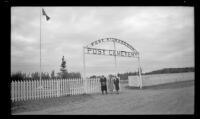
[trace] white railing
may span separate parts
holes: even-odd
[[[194,76],[194,72],[188,72],[186,73],[176,73],[164,74],[160,74],[146,75],[142,75],[142,86],[148,86],[157,85],[169,83],[178,82],[184,81],[195,80]],[[139,87],[140,83],[140,80],[138,76],[129,76],[128,78],[128,82],[129,86],[132,86]]]
[[[69,95],[77,95],[84,94],[95,93],[100,92],[100,84],[99,79],[95,78],[97,79],[85,79],[87,80],[81,79],[56,79],[40,80],[42,81],[36,80],[32,80],[16,81],[12,81],[11,84],[11,98],[12,102],[30,100],[32,100],[44,98],[48,98],[64,96]]]

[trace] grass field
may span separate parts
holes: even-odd
[[[59,115],[59,114],[63,115],[86,114],[98,115],[111,114],[118,114],[122,115],[131,114],[186,114],[194,114],[194,81],[183,81],[185,82],[180,82],[162,85],[147,87],[141,90],[137,88],[128,88],[126,83],[122,83],[121,86],[122,90],[119,95],[115,94],[102,95],[99,93],[88,95],[81,95],[65,97],[56,98],[50,99],[21,102],[15,103],[12,104],[12,114],[17,115],[26,115],[28,114],[35,115],[45,114],[50,115],[54,114]]]

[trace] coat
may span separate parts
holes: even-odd
[[[101,90],[107,90],[106,79],[105,77],[100,79],[101,86]]]
[[[119,78],[117,78],[114,80],[115,90],[119,91],[117,90],[119,90]]]
[[[114,87],[114,80],[113,79],[109,79],[108,83],[108,87],[110,91],[113,91]]]

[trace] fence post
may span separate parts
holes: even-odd
[[[63,92],[65,96],[66,94],[66,90],[67,92],[66,87],[66,80],[65,78],[63,84],[64,82],[64,92]]]
[[[27,100],[31,99],[30,98],[30,85],[29,80],[25,80],[27,81]]]
[[[24,91],[23,86],[23,81],[20,81],[19,85],[20,83],[19,87],[20,85],[20,100],[23,100]]]
[[[18,101],[18,94],[19,96],[18,89],[18,82],[17,80],[15,84],[15,88],[16,94],[15,92],[16,96],[16,101]]]
[[[76,93],[75,86],[75,78],[73,78],[73,95],[77,94]]]
[[[35,99],[39,98],[36,96],[38,96],[37,85],[37,80],[35,79],[34,83],[35,81]]]
[[[74,78],[74,87],[75,95],[77,94],[76,85],[77,87],[76,82],[76,78]]]
[[[93,93],[93,81],[94,80],[90,79],[90,93]]]
[[[45,86],[46,98],[50,97],[49,96],[49,92],[48,85],[49,79],[46,79],[45,82]]]
[[[28,100],[28,83],[25,79],[24,83],[25,81],[25,93],[26,91],[25,96],[26,98],[24,99]]]
[[[65,81],[65,95],[68,95],[68,79],[65,79],[64,83]]]
[[[79,90],[80,85],[79,87],[79,78],[75,78],[77,79],[77,94],[78,96],[80,91]]]
[[[61,81],[61,96],[63,96],[63,95],[64,87],[63,89],[64,85],[63,87],[64,82],[63,84],[64,80],[63,78]]]
[[[78,86],[77,83],[78,85],[77,79],[76,77],[75,80],[75,85],[76,95],[78,95]]]
[[[30,86],[29,90],[30,88],[30,96],[29,94],[31,101],[32,99],[33,90],[32,86],[33,84],[31,80],[29,80]]]
[[[60,79],[59,79],[56,81],[57,85],[57,89],[56,87],[57,93],[57,97],[61,96],[60,95]]]
[[[50,82],[50,99],[52,96],[52,91],[53,93],[52,87],[52,83],[53,79],[51,79]]]
[[[39,92],[39,100],[41,97],[41,88],[38,88]],[[36,86],[40,87],[41,86],[41,82],[42,81],[38,80],[38,85]]]
[[[28,80],[24,80],[26,81],[26,87],[27,85],[26,89],[27,93],[26,91],[27,96],[26,94],[27,98],[26,100],[29,100],[29,81]]]
[[[67,81],[66,79],[66,85],[67,91],[67,95],[70,95],[69,91],[70,93],[70,90],[69,80],[70,80],[69,78]]]
[[[75,95],[75,79],[73,77],[73,95]]]
[[[35,97],[35,80],[32,80],[33,86],[32,84],[33,89],[33,93],[32,94],[33,98],[32,98],[34,101]]]
[[[74,95],[76,95],[76,79],[74,77]]]
[[[64,79],[60,79],[60,96],[62,96],[62,80]]]
[[[84,93],[87,94],[87,82],[86,78],[83,79],[84,85]]]
[[[50,88],[50,84],[51,78],[47,80],[47,86],[48,92],[47,93],[47,97],[50,98],[50,92],[51,92]]]
[[[70,95],[73,95],[73,79],[71,79],[70,82]]]
[[[95,94],[97,91],[97,79],[95,77]]]
[[[81,78],[79,78],[79,94],[81,94]]]
[[[76,78],[74,78],[74,94],[75,96],[77,92],[76,91]]]
[[[13,81],[11,81],[11,99],[12,103],[14,100],[13,99],[14,95],[12,94],[14,94],[13,85]]]
[[[45,98],[45,92],[46,94],[45,85],[45,79],[43,79],[42,82],[42,90],[43,94],[42,95],[43,97],[41,98]]]
[[[52,97],[56,96],[54,94],[54,89],[55,91],[54,86],[55,79],[52,79]]]
[[[88,77],[87,82],[88,93],[91,93],[91,81]]]
[[[44,98],[47,98],[47,87],[46,83],[47,81],[48,80],[44,79],[44,83],[43,86],[44,84],[43,88],[44,94]]]
[[[42,82],[42,89],[41,87],[42,93],[42,98],[45,98],[45,92],[44,88],[45,90],[44,83],[45,79],[43,79]]]
[[[15,100],[15,81],[12,81],[13,85],[12,84],[13,88],[12,86],[13,90],[12,89],[13,92],[13,96],[12,94],[13,98],[13,103]]]
[[[72,90],[72,95],[74,95],[74,80],[73,77],[71,81],[72,88],[71,92]]]
[[[52,82],[52,97],[55,97],[55,79],[53,79]]]
[[[15,86],[16,94],[16,101],[19,101],[19,97],[18,99],[19,96],[19,93],[18,88],[19,90],[18,86],[19,82],[18,84],[19,81],[16,81],[16,88]]]

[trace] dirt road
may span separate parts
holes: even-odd
[[[124,88],[128,85],[126,84],[121,84],[122,90],[119,95],[115,94],[102,95],[100,94],[92,94],[92,98],[85,101],[84,101],[62,105],[57,107],[48,108],[43,110],[19,113],[16,114],[22,114],[24,115],[29,114],[34,115],[34,114],[38,115],[43,114],[51,115],[53,114],[60,115],[58,114],[64,115],[85,114],[100,115],[105,114],[103,115],[110,114],[121,114],[119,115],[131,114],[129,115],[136,114],[193,114],[194,112],[194,81],[186,81],[188,82],[183,82],[174,84],[170,84],[161,86],[145,88],[141,90],[137,89],[132,89]]]

